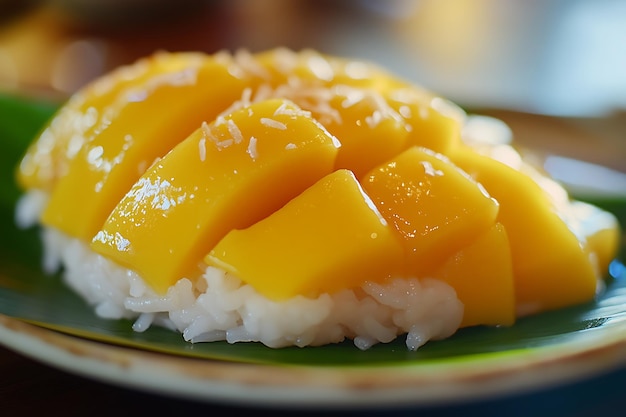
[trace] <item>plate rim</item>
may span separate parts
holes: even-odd
[[[108,384],[179,399],[260,407],[350,408],[439,406],[473,402],[527,393],[571,383],[603,374],[626,366],[626,334],[613,327],[608,331],[594,332],[570,342],[500,355],[478,355],[470,361],[451,361],[439,364],[348,366],[276,365],[233,362],[186,357],[105,343],[58,332],[0,314],[0,344],[20,354],[57,369]]]

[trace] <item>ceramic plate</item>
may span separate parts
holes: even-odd
[[[58,276],[46,276],[40,269],[41,249],[37,230],[17,230],[12,219],[18,192],[13,183],[13,169],[31,138],[55,108],[51,106],[0,97],[0,113],[8,115],[0,124],[0,136],[11,138],[0,144],[0,308],[0,344],[35,359],[70,372],[116,384],[179,397],[210,401],[226,401],[254,405],[302,405],[322,407],[337,406],[449,404],[455,402],[490,398],[553,386],[592,376],[626,364],[626,270],[619,260],[612,264],[606,290],[590,303],[521,319],[511,328],[463,328],[449,339],[429,343],[415,352],[408,352],[402,340],[376,346],[365,352],[357,350],[351,342],[321,347],[272,349],[256,343],[230,345],[224,342],[188,344],[177,333],[154,327],[143,333],[134,333],[128,320],[104,320],[97,317],[85,303],[63,285]],[[593,201],[624,218],[626,195],[594,195]]]
[[[417,361],[399,359],[392,363],[373,365],[256,364],[193,358],[122,347],[68,335],[28,324],[22,321],[0,316],[0,342],[11,349],[64,370],[105,382],[181,398],[261,406],[351,407],[453,404],[460,402],[495,398],[509,394],[537,390],[590,377],[624,364],[626,360],[626,328],[623,323],[588,332],[573,334],[565,341],[551,345],[486,354],[464,355],[448,359]]]

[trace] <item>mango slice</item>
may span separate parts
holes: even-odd
[[[363,187],[389,223],[393,225],[404,242],[407,270],[408,275],[424,273],[433,270],[448,257],[468,244],[480,234],[487,231],[495,222],[498,211],[498,204],[480,185],[452,163],[444,156],[424,148],[413,147],[380,166],[369,172],[362,181]]]
[[[92,242],[93,250],[137,272],[157,291],[164,292],[182,276],[193,276],[201,259],[226,233],[235,228],[245,228],[270,214],[322,177],[331,172],[339,143],[307,113],[286,100],[272,100],[257,103],[241,109],[197,130],[147,171],[122,199]]]
[[[216,266],[234,274],[255,288],[259,293],[273,300],[281,300],[300,295],[314,298],[320,294],[358,287],[366,280],[380,282],[399,269],[403,250],[394,232],[387,224],[363,190],[354,175],[348,170],[338,170],[320,180],[270,216],[243,230],[231,230],[204,259],[208,264]]]
[[[158,158],[163,156],[198,127],[204,120],[212,120],[240,96],[248,81],[231,75],[225,66],[209,59],[202,62],[199,66],[186,68],[180,71],[157,75],[138,86],[118,105],[111,108],[110,124],[104,124],[80,149],[69,165],[68,174],[60,178],[50,197],[50,201],[42,216],[42,223],[56,228],[74,237],[90,240],[100,228],[111,211],[142,173]]]
[[[255,73],[264,73],[268,84],[277,89],[274,93],[290,99],[304,109],[309,110],[331,133],[340,138],[342,144],[335,169],[351,169],[359,179],[368,171],[400,152],[412,146],[423,146],[438,152],[445,152],[460,142],[460,133],[465,114],[460,108],[428,91],[398,79],[377,66],[362,62],[331,57],[309,50],[297,53],[282,48],[238,59],[246,62],[245,68],[253,67],[252,62],[259,66]]]
[[[331,133],[341,138],[342,146],[339,152],[336,165],[337,169],[346,168],[351,169],[360,180],[368,171],[412,146],[421,146],[440,153],[446,152],[460,142],[462,113],[453,114],[454,109],[446,109],[447,115],[433,108],[433,103],[439,103],[437,98],[428,93],[408,88],[378,92],[373,90],[355,89],[343,86],[334,88],[336,94],[329,102],[330,107],[340,115],[338,118],[331,118],[324,124]],[[440,109],[445,110],[445,105],[441,99]],[[320,115],[320,120],[324,120],[324,115]]]
[[[463,110],[448,101],[416,87],[412,86],[390,90],[384,94],[389,105],[401,115],[409,127],[405,148],[416,146],[424,147],[439,153],[446,154],[461,143],[461,131],[466,116]]]
[[[509,238],[515,281],[515,289],[518,314],[522,315],[577,304],[592,299],[596,290],[597,277],[584,245],[575,232],[560,216],[559,210],[552,197],[534,180],[528,175],[502,162],[468,149],[457,148],[450,156],[453,162],[462,168],[483,185],[500,204],[497,220],[505,226]]]
[[[516,316],[516,309],[513,271],[508,239],[504,225],[497,223],[486,232],[482,234],[474,241],[451,256],[433,276],[445,282],[454,288],[459,299],[464,305],[464,314],[461,327],[480,325],[502,325],[506,326],[514,324]]]
[[[579,230],[579,235],[584,236],[587,252],[591,254],[597,265],[597,274],[602,275],[606,271],[618,252],[621,238],[619,224],[617,218],[611,213],[603,210],[598,207],[582,201],[572,201],[571,206],[572,214]]]
[[[149,57],[141,59],[131,65],[123,66],[92,82],[70,97],[67,103],[63,105],[41,132],[37,139],[30,145],[17,170],[17,182],[23,189],[36,188],[50,191],[58,179],[67,173],[69,162],[76,154],[83,144],[111,121],[114,111],[111,107],[120,106],[132,95],[135,88],[158,77],[185,73],[196,68],[209,58],[201,53],[157,53]]]
[[[340,120],[330,120],[324,124],[331,133],[341,139],[342,146],[339,151],[335,165],[335,169],[350,169],[358,178],[362,178],[369,170],[391,158],[406,148],[406,142],[411,128],[404,120],[401,115],[381,101],[376,94],[344,88],[338,90],[338,94],[333,97],[329,104],[334,109],[340,114]]]

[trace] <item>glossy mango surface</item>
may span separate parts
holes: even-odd
[[[93,240],[92,249],[140,273],[149,284],[159,292],[163,292],[180,278],[188,274],[193,275],[203,256],[230,230],[247,227],[275,211],[320,178],[331,172],[339,143],[307,113],[286,100],[270,100],[251,105],[219,118],[214,122],[197,130],[149,169],[120,201]]]
[[[303,108],[312,112],[315,117],[322,122],[331,133],[341,139],[342,145],[337,158],[336,169],[350,169],[360,178],[368,171],[398,153],[412,146],[423,146],[439,152],[445,152],[460,141],[460,133],[465,114],[461,109],[429,91],[407,82],[372,64],[325,55],[309,50],[297,53],[282,48],[258,54],[255,60],[248,56],[240,57],[250,68],[252,62],[256,62],[255,73],[263,74],[275,93],[289,98]]]
[[[17,170],[17,182],[24,188],[36,188],[51,190],[59,179],[68,173],[68,165],[85,143],[98,134],[110,124],[121,110],[130,101],[138,101],[141,95],[142,85],[169,77],[182,79],[184,74],[190,73],[211,58],[199,53],[180,53],[172,54],[158,53],[139,60],[131,65],[121,67],[87,85],[70,97],[68,101],[49,122],[35,141],[30,145]]]
[[[455,252],[468,244],[480,234],[488,230],[495,222],[498,212],[498,202],[491,197],[484,188],[442,155],[425,148],[413,147],[396,156],[387,162],[369,172],[362,181],[364,188],[390,224],[396,229],[404,244],[405,254],[406,274],[418,275],[430,272]]]
[[[42,216],[42,223],[56,228],[72,236],[87,240],[97,232],[110,212],[142,173],[157,159],[164,155],[196,129],[204,121],[213,119],[239,97],[246,84],[243,79],[232,76],[224,66],[211,59],[207,59],[194,66],[186,66],[179,70],[155,74],[138,84],[106,109],[108,119],[116,122],[103,122],[87,140],[68,164],[67,174],[59,178],[51,192],[49,203]],[[74,200],[79,204],[67,204]]]
[[[234,274],[270,299],[281,300],[300,295],[311,297],[357,287],[364,281],[380,282],[399,272],[402,262],[403,250],[393,231],[364,192],[353,173],[348,170],[337,170],[323,178],[274,213],[246,229],[230,231],[210,252],[205,259],[208,264],[216,266]]]
[[[585,248],[584,242],[561,216],[560,211],[550,194],[535,181],[532,177],[505,163],[467,149],[460,149],[452,155],[451,159],[485,187],[500,204],[500,208],[497,219],[506,229],[509,239],[515,279],[516,302],[519,314],[524,314],[558,308],[592,299],[596,290],[598,276]]]
[[[508,236],[504,227],[501,223],[497,223],[480,235],[473,241],[448,258],[442,266],[434,273],[434,277],[447,283],[454,288],[460,301],[464,303],[464,314],[461,327],[465,327],[477,325],[511,325],[515,322],[516,310],[514,280]]]

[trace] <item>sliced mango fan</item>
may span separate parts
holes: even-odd
[[[623,265],[614,259],[619,247],[619,227],[616,219],[623,215],[624,201],[572,201],[566,191],[537,168],[524,161],[508,142],[492,144],[461,137],[465,113],[440,97],[395,77],[376,66],[306,51],[298,53],[278,49],[258,54],[158,54],[118,70],[87,86],[59,108],[6,96],[0,104],[17,115],[0,123],[7,138],[2,167],[15,167],[26,151],[17,174],[21,189],[50,194],[41,218],[42,224],[91,243],[92,250],[136,271],[158,292],[164,293],[181,276],[189,275],[200,260],[235,274],[270,299],[282,300],[298,295],[313,296],[359,286],[363,277],[383,283],[389,275],[433,276],[454,288],[465,309],[460,330],[451,338],[399,355],[397,342],[377,346],[368,352],[351,357],[344,344],[321,347],[321,362],[350,364],[424,360],[546,346],[578,337],[578,331],[614,327],[625,314]],[[41,250],[35,229],[24,231],[14,227],[12,212],[19,193],[7,168],[3,168],[3,230],[8,230],[0,266],[0,312],[58,330],[100,340],[194,356],[233,360],[305,363],[316,361],[301,349],[269,350],[256,344],[231,346],[221,342],[189,346],[177,335],[159,327],[135,334],[126,321],[101,320],[57,278],[47,276],[39,269]],[[308,237],[306,247],[293,245],[293,229]],[[597,294],[599,275],[607,277],[605,290]],[[275,275],[289,276],[288,285],[276,284]],[[81,204],[69,204],[79,191]],[[198,172],[208,181],[198,184]]]

